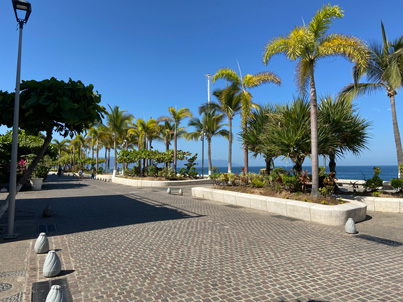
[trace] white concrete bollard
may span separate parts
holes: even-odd
[[[40,233],[35,243],[34,248],[35,253],[39,254],[43,253],[47,253],[49,250],[49,244],[48,239],[46,235],[46,233]]]
[[[61,270],[61,262],[55,251],[49,251],[45,260],[43,268],[43,276],[46,277],[54,277],[60,274]]]
[[[352,218],[348,218],[348,219],[345,225],[345,229],[346,233],[353,234],[357,233],[357,232],[354,220]]]
[[[46,301],[44,302],[65,302],[67,301],[64,295],[60,285],[53,285],[50,290],[46,298]]]
[[[167,194],[171,194],[171,188],[168,188],[167,190]]]
[[[179,197],[180,196],[183,196],[183,190],[180,188],[178,192]]]

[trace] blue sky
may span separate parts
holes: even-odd
[[[169,106],[187,107],[196,115],[199,104],[207,101],[207,73],[214,74],[218,68],[229,67],[238,70],[237,63],[238,59],[243,74],[271,71],[279,75],[282,81],[281,87],[269,84],[251,90],[255,103],[287,103],[297,94],[294,79],[295,62],[291,62],[282,56],[275,56],[266,67],[262,61],[265,44],[274,37],[287,34],[293,28],[308,22],[317,10],[328,2],[318,1],[269,1],[257,0],[243,1],[235,0],[209,1],[167,1],[159,0],[122,2],[102,0],[32,1],[32,13],[23,33],[22,80],[42,80],[53,76],[60,80],[80,80],[86,84],[93,84],[102,96],[102,105],[117,106],[131,113],[137,118],[149,119],[167,115]],[[345,15],[343,19],[335,20],[329,32],[334,32],[357,36],[366,41],[381,41],[380,21],[383,20],[389,39],[394,39],[403,34],[401,18],[403,2],[399,0],[388,1],[386,5],[380,5],[378,0],[363,1],[344,1],[330,2],[343,8]],[[354,101],[361,115],[372,122],[370,147],[358,157],[349,155],[338,161],[338,165],[393,165],[397,163],[389,100],[382,91],[371,96],[362,97]],[[18,39],[17,25],[10,1],[0,1],[0,36],[2,43],[0,50],[0,90],[14,91],[15,83]],[[351,63],[339,57],[320,60],[315,72],[318,95],[334,94],[351,81]],[[213,138],[213,159],[226,160],[228,141]],[[179,149],[201,153],[201,143],[179,140]],[[399,90],[396,99],[396,108],[401,130],[403,126],[403,97]],[[242,149],[236,137],[232,162],[242,164]],[[251,159],[250,165],[263,165],[263,158]],[[223,86],[225,81],[218,81],[210,87],[212,91]],[[235,132],[240,132],[238,116],[235,120]],[[156,142],[153,146],[163,151],[163,146]]]

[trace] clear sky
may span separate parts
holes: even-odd
[[[43,80],[53,76],[60,80],[80,80],[87,85],[91,83],[102,96],[102,105],[116,105],[139,118],[147,119],[168,115],[168,106],[188,107],[196,116],[199,104],[207,101],[207,73],[214,74],[218,68],[229,67],[238,70],[237,59],[243,74],[271,71],[279,75],[282,81],[281,87],[269,84],[251,90],[255,102],[260,104],[289,102],[297,94],[294,78],[295,62],[291,62],[282,56],[275,56],[266,67],[262,61],[265,44],[274,37],[286,34],[296,26],[309,22],[316,11],[328,2],[314,0],[306,1],[231,0],[211,1],[182,0],[178,1],[154,0],[145,1],[71,0],[31,1],[32,13],[23,33],[22,72],[21,79],[26,80]],[[334,32],[356,36],[365,41],[381,41],[381,20],[383,20],[389,39],[395,39],[403,34],[401,14],[403,10],[403,0],[390,0],[382,6],[379,0],[332,1],[345,11],[344,19],[335,20],[329,32]],[[393,165],[397,163],[389,99],[382,91],[371,96],[362,97],[354,101],[361,115],[372,122],[370,147],[358,157],[349,155],[338,161],[338,165]],[[0,1],[0,90],[14,91],[15,85],[18,39],[17,25],[10,1]],[[347,84],[351,82],[352,63],[339,56],[319,61],[315,72],[318,96],[325,94],[335,95]],[[213,159],[227,160],[228,141],[213,138]],[[201,153],[201,142],[187,142],[182,138],[179,142],[179,149]],[[403,132],[403,96],[399,90],[396,100],[398,121]],[[233,152],[233,163],[243,164],[240,141],[236,137]],[[218,81],[210,87],[212,91],[223,86],[225,81]],[[263,165],[263,158],[252,159],[250,165]],[[235,133],[240,132],[238,116],[235,120]],[[156,142],[154,147],[163,151],[163,146]]]

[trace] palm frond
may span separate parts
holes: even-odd
[[[364,42],[353,36],[348,36],[340,34],[331,34],[322,39],[320,45],[318,46],[317,53],[317,57],[324,57],[338,55],[342,56],[346,58],[355,63],[357,69],[365,70],[366,67],[370,58],[370,53],[368,48]]]
[[[297,86],[300,93],[304,96],[309,84],[310,74],[310,69],[313,68],[310,63],[310,61],[304,60],[299,60],[296,67],[296,72],[295,74]]]
[[[249,74],[245,75],[243,79],[243,83],[246,88],[251,88],[256,87],[262,84],[269,83],[267,82],[273,83],[279,86],[281,85],[281,81],[279,77],[279,76],[272,72],[261,72],[254,75]]]
[[[282,36],[280,36],[273,39],[269,42],[267,44],[265,48],[265,50],[263,58],[263,62],[266,66],[267,65],[272,56],[273,56],[277,54],[287,54],[288,50],[287,38]]]
[[[355,98],[356,97],[361,96],[366,94],[370,94],[380,89],[385,88],[385,86],[380,83],[359,83],[355,85],[354,84],[350,84],[344,87],[340,93],[339,92],[338,98],[351,100]]]
[[[224,79],[236,85],[240,85],[241,81],[240,78],[237,73],[233,70],[229,68],[221,68],[214,74],[212,78],[212,82],[215,83],[216,80],[220,79]]]
[[[332,22],[332,19],[337,18],[341,18],[344,16],[343,11],[339,6],[335,5],[336,6],[331,6],[331,4],[327,4],[322,7],[322,9],[318,10],[313,17],[308,25],[309,31],[313,33],[315,37],[315,40],[320,37],[324,35],[329,28]]]

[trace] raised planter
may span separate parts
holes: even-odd
[[[36,191],[41,190],[43,182],[43,178],[31,178],[30,182],[31,184],[32,190]]]
[[[345,224],[348,218],[352,218],[356,222],[363,221],[366,217],[367,204],[352,200],[345,204],[337,205],[332,206],[285,199],[265,196],[242,193],[199,187],[194,187],[192,190],[192,196],[226,203],[255,209],[265,211],[303,220],[315,222],[327,225],[340,226]]]
[[[358,196],[346,196],[345,198],[348,200],[352,200],[361,202],[366,204],[369,211],[387,212],[396,213],[403,213],[403,198],[384,198],[380,197]]]
[[[187,180],[165,181],[140,180],[130,179],[122,177],[112,177],[112,182],[115,183],[131,186],[140,187],[168,187],[175,186],[192,185],[209,184],[213,184],[212,180],[206,179]]]

